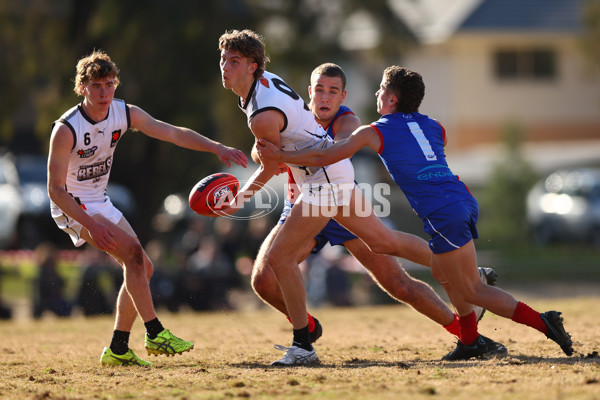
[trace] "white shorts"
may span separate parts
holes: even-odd
[[[324,183],[314,184],[306,184],[301,185],[301,195],[298,199],[298,202],[302,201],[309,204],[322,207],[339,206],[346,206],[350,204],[351,196],[356,185],[353,181],[352,183],[334,184]]]
[[[349,205],[351,199],[352,191],[355,187],[353,167],[349,159],[345,159],[326,167],[315,168],[311,166],[309,175],[306,169],[297,168],[290,168],[294,177],[296,183],[300,189],[301,195],[298,200],[311,204],[319,206],[342,206]]]
[[[51,205],[51,214],[58,227],[69,235],[72,241],[77,248],[87,242],[81,237],[82,225],[78,222],[64,213],[61,209],[54,205]],[[112,203],[107,197],[103,202],[85,202],[85,211],[88,215],[92,216],[99,214],[103,216],[116,225],[122,220],[123,215]]]

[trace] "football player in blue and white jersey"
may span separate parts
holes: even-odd
[[[446,138],[445,130],[439,123],[418,111],[425,92],[425,87],[420,74],[398,66],[392,66],[385,69],[380,87],[376,94],[378,113],[383,116],[374,123],[358,128],[346,139],[338,141],[327,149],[313,149],[296,152],[283,151],[267,141],[259,140],[257,147],[261,159],[302,164],[313,167],[348,158],[364,147],[370,148],[378,153],[389,173],[405,194],[409,202],[424,224],[424,229],[430,236],[429,245],[432,251],[431,265],[434,277],[443,285],[451,289],[447,291],[459,317],[460,339],[455,349],[442,358],[446,360],[463,360],[486,354],[488,346],[477,330],[477,323],[473,305],[481,306],[496,314],[536,329],[557,343],[568,357],[573,353],[572,340],[564,328],[561,313],[556,311],[540,313],[501,289],[483,284],[479,278],[476,253],[473,239],[477,239],[478,204],[465,185],[452,172],[447,164],[444,149]]]

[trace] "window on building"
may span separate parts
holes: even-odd
[[[554,50],[545,48],[533,48],[529,49],[498,50],[494,54],[494,65],[496,78],[503,80],[551,80],[555,79],[557,74],[556,67],[556,54]]]

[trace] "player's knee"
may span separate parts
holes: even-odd
[[[417,281],[409,277],[405,279],[398,285],[401,293],[402,293],[403,299],[407,303],[412,304],[418,297],[418,293],[422,288],[418,286],[419,281]]]
[[[252,276],[251,280],[251,284],[253,289],[259,296],[263,297],[262,295],[269,292],[271,287],[273,286],[273,279],[275,278],[270,275],[272,274],[267,274],[264,268],[256,271]]]
[[[154,268],[153,264],[149,259],[145,258],[145,270],[148,281],[150,281],[151,277],[153,276]]]
[[[122,258],[124,262],[126,268],[143,273],[147,274],[147,267],[144,261],[144,255],[142,247],[140,243],[136,239],[132,239],[123,243],[124,251],[126,255]]]
[[[286,256],[285,252],[275,250],[271,248],[267,253],[265,257],[266,264],[274,271],[278,270],[281,267],[290,262]],[[293,259],[290,261],[293,262]]]

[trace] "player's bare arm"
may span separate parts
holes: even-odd
[[[261,160],[258,168],[246,183],[239,191],[230,207],[220,210],[219,214],[232,214],[236,212],[243,206],[244,202],[248,200],[266,184],[279,170],[279,163],[273,160]],[[259,113],[250,121],[250,129],[256,138],[271,143],[276,146],[280,146],[280,131],[284,125],[284,119],[282,114],[277,111],[272,110]]]
[[[257,164],[261,164],[262,163],[260,159],[260,157],[257,150],[257,140],[255,140],[251,152],[251,157],[253,161]],[[288,170],[286,165],[283,163],[279,162],[278,165],[278,169],[275,175],[278,175],[283,173],[287,173]]]
[[[336,142],[347,138],[357,129],[361,126],[361,122],[359,117],[353,114],[347,114],[339,117],[334,121],[333,129],[335,133],[335,137],[334,139]]]
[[[280,112],[271,110],[257,114],[250,122],[250,129],[257,140],[261,139],[269,142],[276,146],[280,146],[280,131],[284,124],[284,120],[283,116]],[[271,160],[261,160],[260,165],[256,172],[251,179],[240,192],[247,190],[254,192],[258,190],[272,178],[278,172],[278,163]]]
[[[61,123],[57,123],[53,131],[50,142],[50,147],[48,161],[48,196],[62,211],[80,223],[89,233],[101,250],[108,251],[116,248],[116,243],[113,238],[114,235],[110,228],[103,224],[97,222],[84,211],[80,207],[75,200],[66,190],[66,180],[70,153],[74,143],[72,133],[68,127]]]
[[[271,159],[278,161],[299,165],[312,166],[326,166],[350,157],[363,147],[369,147],[375,151],[378,151],[381,143],[379,138],[375,131],[371,126],[366,125],[361,127],[354,132],[348,138],[338,141],[328,148],[322,149],[311,149],[300,151],[289,152],[280,150],[271,143],[259,139],[257,149],[262,160]]]
[[[188,128],[174,126],[154,118],[137,106],[129,105],[132,128],[136,129],[153,138],[172,143],[181,147],[193,150],[215,153],[221,162],[230,167],[232,161],[245,168],[248,162],[247,158],[243,152],[237,149],[223,145],[204,136]]]

